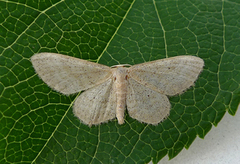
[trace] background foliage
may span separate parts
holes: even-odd
[[[0,0],[0,7],[0,147],[0,163],[148,163],[151,159],[155,163],[168,154],[171,159],[178,154],[184,147],[188,148],[197,136],[203,138],[213,125],[217,125],[228,109],[229,114],[234,115],[239,104],[240,58],[240,2],[236,0],[221,1],[183,0],[176,1],[162,0],[74,0],[28,1],[24,0],[12,1],[6,1]],[[36,75],[29,59],[34,54],[41,52],[55,52],[93,61],[110,66],[121,63],[135,64],[157,59],[181,55],[193,55],[201,57],[205,62],[205,68],[194,86],[182,95],[169,98],[172,106],[170,117],[157,126],[142,124],[126,115],[125,124],[120,126],[116,120],[97,126],[89,127],[80,123],[78,119],[73,116],[72,105],[76,95],[64,96],[52,90]]]

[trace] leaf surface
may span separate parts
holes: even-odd
[[[22,1],[0,1],[0,126],[1,130],[0,141],[0,163],[147,163],[151,160],[156,163],[167,154],[171,158],[175,157],[184,147],[188,148],[197,136],[203,138],[214,124],[215,127],[227,111],[231,116],[235,114],[240,98],[239,84],[240,80],[240,26],[239,19],[240,3],[234,0],[222,1],[181,0],[177,1],[123,0],[74,0]],[[131,118],[126,113],[125,124],[119,126],[116,120],[97,126],[89,127],[81,123],[72,113],[72,106],[77,95],[65,96],[50,89],[36,74],[29,59],[34,54],[41,52],[53,52],[76,57],[111,66],[118,64],[136,64],[159,59],[181,55],[193,55],[204,59],[205,65],[204,69],[194,86],[181,95],[171,97],[170,101],[172,106],[170,116],[162,123],[157,126],[143,124]]]

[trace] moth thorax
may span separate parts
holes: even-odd
[[[124,67],[117,67],[113,75],[114,77],[116,88],[116,92],[121,94],[121,93],[125,94],[127,92],[127,88],[126,90],[128,83],[127,81],[128,69]]]

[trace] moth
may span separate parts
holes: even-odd
[[[36,72],[43,81],[51,88],[63,94],[68,95],[84,91],[75,101],[73,107],[73,114],[77,117],[85,124],[90,126],[106,122],[115,118],[117,118],[119,124],[123,124],[125,109],[127,108],[129,116],[139,121],[144,123],[156,125],[169,115],[171,106],[169,101],[168,96],[173,96],[182,93],[187,89],[194,84],[203,68],[204,62],[201,58],[193,56],[178,56],[139,64],[129,67],[125,67],[125,65],[118,65],[111,67],[80,59],[64,55],[53,53],[39,53],[31,57],[31,61]]]

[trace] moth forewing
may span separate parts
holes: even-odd
[[[79,92],[87,89],[102,83],[108,79],[112,76],[112,71],[110,67],[95,63],[80,59],[64,55],[52,53],[39,53],[31,57],[31,61],[35,70],[39,76],[48,86],[57,91],[67,95]]]
[[[141,64],[136,65],[129,68],[129,76],[134,79],[141,84],[151,89],[163,94],[171,96],[181,93],[194,84],[203,68],[205,62],[200,58],[193,56],[177,56],[175,57],[169,58],[148,62]]]

